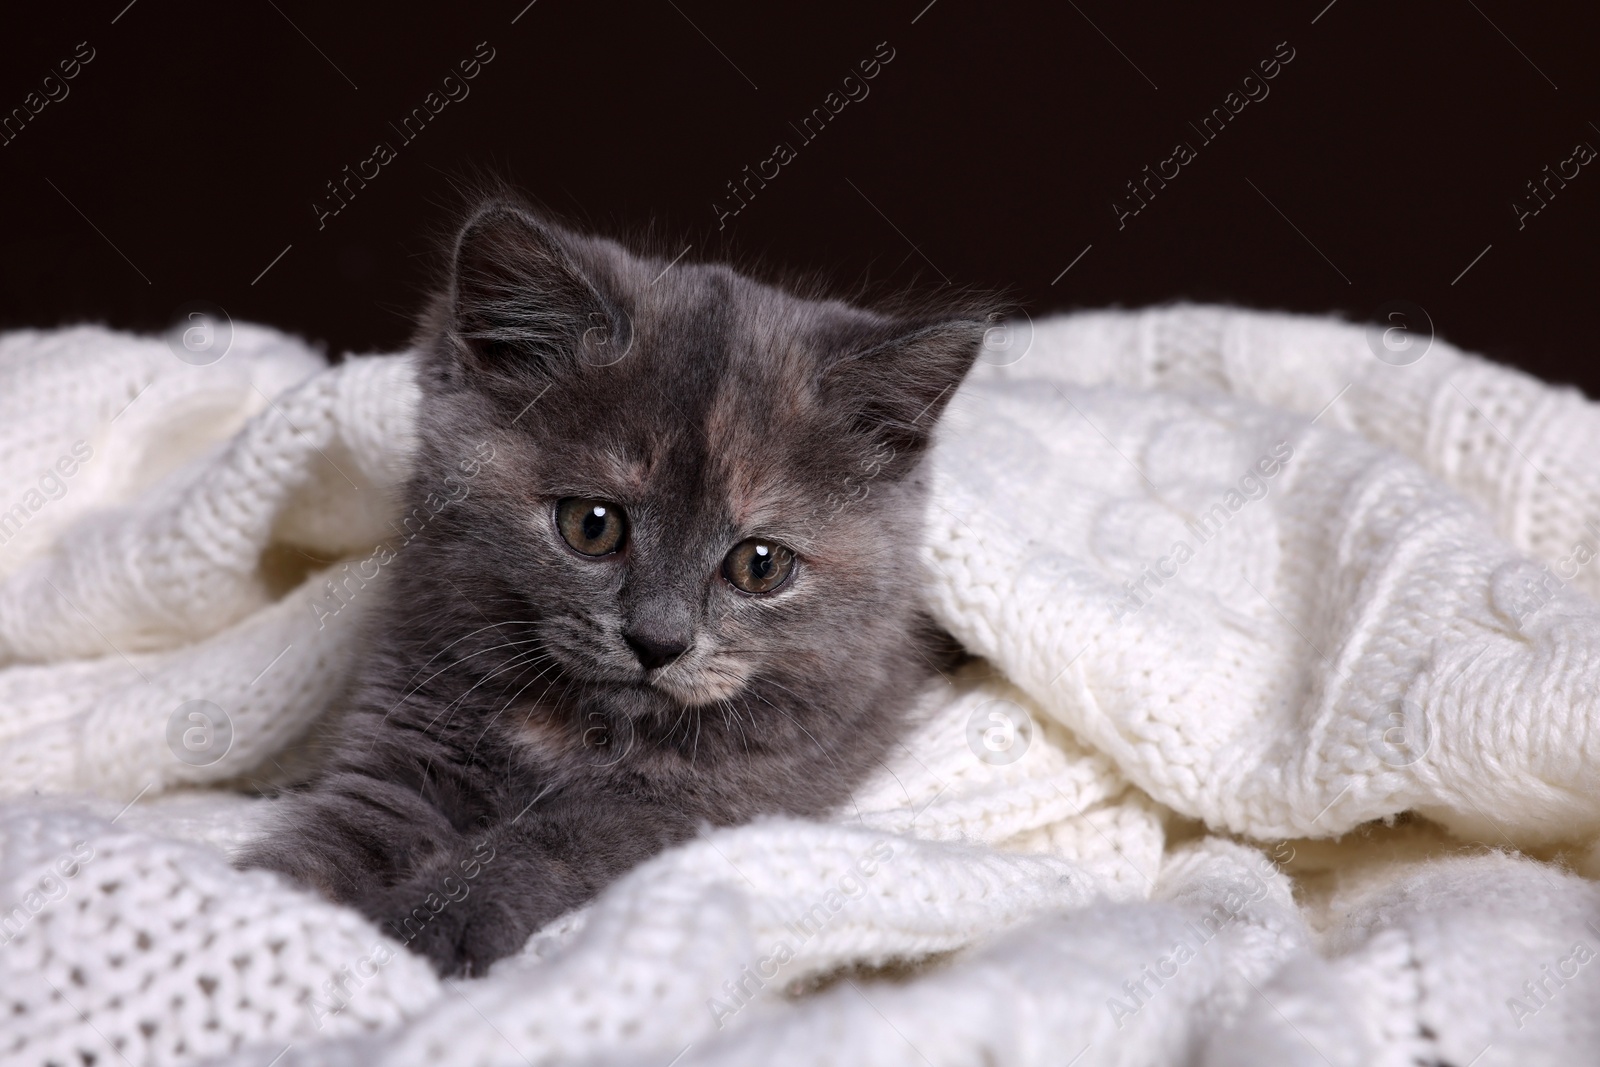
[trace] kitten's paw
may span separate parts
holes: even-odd
[[[361,909],[388,933],[414,952],[429,959],[440,977],[485,975],[493,962],[517,951],[526,940],[527,932],[515,913],[479,891],[454,900],[412,884],[392,888],[361,904]]]

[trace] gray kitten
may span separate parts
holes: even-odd
[[[370,629],[357,689],[319,778],[286,799],[283,821],[242,862],[282,871],[358,908],[447,973],[477,973],[644,859],[710,825],[739,824],[767,812],[819,817],[841,804],[902,731],[917,691],[960,651],[920,610],[925,457],[936,420],[978,353],[990,316],[975,301],[926,315],[888,314],[790,294],[723,267],[636,257],[610,241],[574,234],[501,199],[481,206],[456,238],[452,280],[429,314],[419,352],[420,446],[405,508],[416,521]]]

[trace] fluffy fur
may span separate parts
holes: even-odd
[[[902,730],[911,701],[951,647],[919,609],[924,453],[941,410],[977,355],[989,319],[980,305],[909,317],[796,296],[726,268],[637,257],[610,241],[577,235],[503,200],[476,211],[456,240],[452,281],[430,311],[420,358],[420,447],[406,512],[431,516],[401,552],[382,607],[374,615],[358,687],[321,776],[289,798],[283,823],[245,861],[286,872],[380,921],[446,973],[477,972],[640,861],[707,824],[728,825],[776,811],[816,817],[839,805]],[[567,545],[553,520],[557,500],[574,497],[608,500],[627,514],[627,541],[616,555],[586,558]],[[786,584],[769,594],[745,594],[722,576],[722,559],[737,542],[758,535],[790,547],[798,560]],[[688,646],[666,665],[649,667],[639,642]]]

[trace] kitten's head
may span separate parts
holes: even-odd
[[[917,317],[870,312],[836,301],[803,299],[720,266],[636,257],[610,241],[575,235],[507,202],[481,206],[457,237],[452,282],[432,313],[424,361],[423,462],[413,488],[419,493],[487,441],[494,451],[463,502],[441,512],[431,544],[451,579],[487,621],[526,624],[548,669],[530,693],[577,694],[630,716],[670,715],[764,691],[815,692],[815,684],[888,677],[883,657],[909,655],[921,584],[919,553],[925,492],[918,472],[939,415],[974,360],[988,324],[983,308]]]

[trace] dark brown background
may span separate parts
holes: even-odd
[[[437,232],[457,207],[456,182],[486,167],[560,213],[609,232],[655,231],[705,259],[728,253],[877,286],[968,284],[1009,289],[1030,311],[1199,299],[1366,318],[1391,299],[1422,304],[1444,338],[1600,395],[1592,341],[1600,166],[1589,166],[1519,232],[1510,202],[1581,140],[1600,146],[1596,13],[1485,0],[1396,4],[1351,0],[1205,5],[1107,3],[987,5],[968,0],[819,4],[655,0],[636,4],[541,0],[459,6],[244,0],[232,5],[118,0],[6,15],[0,35],[0,108],[9,111],[84,39],[98,55],[0,156],[0,327],[95,320],[126,328],[159,329],[186,301],[214,301],[237,319],[271,323],[347,351],[398,347],[436,262]],[[1282,40],[1297,54],[1256,102],[1120,232],[1110,204],[1126,182],[1157,160]],[[496,51],[462,102],[450,104],[415,142],[401,146],[390,128],[483,40]],[[884,40],[896,56],[813,144],[801,146],[790,128]],[[742,167],[765,158],[782,139],[800,155],[720,234],[712,206]],[[383,138],[400,155],[320,232],[311,206],[345,164],[356,165]]]

